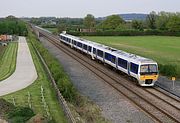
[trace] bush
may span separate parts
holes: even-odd
[[[27,121],[32,117],[35,115],[32,109],[31,109],[27,107],[16,107],[16,108],[9,112],[8,111],[7,117],[11,123],[23,123]]]
[[[177,66],[175,65],[167,64],[165,65],[159,64],[160,73],[163,75],[171,77],[173,76],[177,76]]]
[[[70,102],[72,102],[76,101],[77,92],[70,80],[66,73],[64,72],[63,68],[59,63],[59,61],[52,56],[48,51],[48,50],[44,48],[42,44],[38,41],[36,40],[35,36],[31,33],[28,34],[29,38],[37,48],[40,53],[44,59],[54,78],[60,91],[65,99]]]

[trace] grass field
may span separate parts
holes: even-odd
[[[0,44],[0,62],[4,53],[7,48],[7,46],[1,46]]]
[[[29,48],[30,48],[34,63],[35,63],[36,69],[38,74],[38,78],[33,84],[26,88],[15,93],[4,96],[3,98],[9,101],[10,102],[12,102],[12,98],[15,98],[15,101],[16,105],[25,106],[29,106],[28,99],[28,92],[29,92],[31,96],[30,101],[31,99],[32,109],[33,109],[35,113],[41,114],[46,116],[46,112],[43,104],[41,100],[41,86],[43,86],[44,90],[45,99],[50,113],[50,117],[52,117],[55,121],[56,123],[63,122],[61,123],[66,123],[67,122],[63,111],[59,106],[58,102],[56,98],[55,93],[50,82],[47,77],[46,73],[40,61],[31,44],[29,43]]]
[[[0,63],[0,81],[7,78],[8,77],[15,71],[16,63],[16,59],[17,55],[18,43],[16,42],[12,42],[14,43],[9,43],[5,50],[2,50],[1,53],[3,52],[3,54],[1,54]]]
[[[107,37],[99,36],[90,36],[86,37],[81,37],[87,39],[104,44],[119,49],[132,53],[146,57],[150,58],[156,61],[160,64],[173,64],[177,65],[178,72],[178,76],[180,79],[180,37],[161,36],[130,36],[132,37],[124,36],[105,36]]]

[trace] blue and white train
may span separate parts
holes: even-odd
[[[113,67],[119,70],[136,79],[139,85],[144,86],[154,86],[154,83],[157,81],[158,77],[158,66],[157,62],[153,61],[153,60],[125,52],[121,50],[119,50],[97,43],[87,40],[77,37],[67,34],[65,33],[67,32],[64,32],[59,35],[61,41],[66,44],[73,48],[77,49],[91,56],[92,59],[96,59],[99,60],[104,63],[108,64]]]

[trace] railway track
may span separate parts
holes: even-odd
[[[180,99],[173,97],[171,96],[173,95],[166,94],[159,90],[155,88],[143,88],[136,85],[126,79],[122,77],[118,77],[120,76],[119,74],[109,70],[107,67],[103,67],[103,65],[93,61],[93,60],[89,59],[85,56],[84,56],[80,53],[76,52],[72,49],[61,43],[60,43],[58,38],[53,36],[50,34],[43,32],[41,32],[44,37],[54,45],[61,50],[79,62],[98,76],[127,98],[132,102],[139,108],[154,119],[155,122],[166,123],[179,123],[180,121]]]

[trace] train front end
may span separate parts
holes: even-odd
[[[158,65],[155,61],[154,63],[148,63],[142,64],[138,67],[140,67],[139,70],[139,84],[142,86],[154,86],[155,83],[158,79],[159,74],[157,73],[159,73],[158,70]]]

